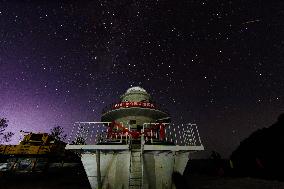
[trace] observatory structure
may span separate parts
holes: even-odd
[[[119,102],[109,105],[103,110],[100,122],[75,122],[66,150],[75,150],[80,153],[82,162],[92,189],[99,188],[122,189],[171,189],[175,187],[172,181],[172,173],[175,171],[183,174],[185,168],[189,157],[190,152],[204,150],[197,128],[196,124],[185,124],[175,125],[170,123],[171,121],[169,113],[158,106],[147,92],[147,91],[140,87],[131,87],[121,97]]]

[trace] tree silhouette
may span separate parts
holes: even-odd
[[[9,132],[5,132],[5,130],[8,126],[8,120],[5,118],[0,118],[0,143],[8,142],[12,140],[11,139],[14,134],[15,133]]]
[[[86,140],[82,137],[78,136],[80,137],[76,137],[74,141],[71,142],[71,144],[76,145],[86,145]]]
[[[63,127],[59,126],[54,126],[50,131],[51,138],[52,136],[55,140],[56,141],[65,141],[67,136],[68,135],[64,133]]]

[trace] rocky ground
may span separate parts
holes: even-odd
[[[200,176],[194,175],[196,176],[188,176],[186,180],[187,184],[186,188],[193,189],[284,189],[284,182],[274,181],[247,177],[243,178],[218,177],[204,176]]]
[[[88,181],[86,175],[82,171],[77,172],[73,170],[65,170],[64,172],[62,171],[52,173],[44,174],[2,174],[0,177],[0,188],[11,189],[90,189]],[[246,178],[215,177],[210,176],[191,175],[186,177],[186,186],[181,188],[196,189],[284,189],[284,182],[266,180],[246,177]]]
[[[66,170],[62,171],[53,172],[45,173],[35,173],[29,174],[25,173],[11,174],[2,174],[0,177],[0,188],[7,189],[90,189],[88,181],[86,176],[84,172],[71,170]]]

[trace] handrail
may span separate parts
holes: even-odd
[[[203,145],[199,134],[198,129],[196,124],[185,124],[177,125],[166,123],[144,123],[140,131],[131,128],[129,124],[125,126],[121,123],[111,122],[76,122],[73,127],[71,134],[68,140],[69,144],[77,145],[92,144],[90,145],[99,144],[112,143],[131,144],[133,140],[141,139],[141,147],[143,151],[143,144],[159,144],[163,143],[168,144],[172,144],[184,146],[198,146]]]

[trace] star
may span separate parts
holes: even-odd
[[[140,86],[151,92],[154,101],[165,106],[169,111],[173,122],[189,122],[196,121],[201,130],[200,134],[209,150],[218,149],[227,157],[242,138],[249,135],[252,127],[247,120],[259,120],[254,129],[267,127],[266,123],[275,121],[275,112],[282,112],[283,102],[283,60],[282,51],[284,34],[278,29],[282,24],[277,15],[283,11],[272,2],[265,3],[265,15],[260,7],[245,1],[219,1],[213,4],[208,1],[181,1],[175,4],[167,0],[135,3],[112,2],[104,1],[98,3],[76,3],[72,1],[69,3],[50,3],[24,4],[20,6],[17,2],[3,2],[0,11],[0,23],[6,27],[1,27],[0,80],[0,118],[4,115],[14,123],[22,123],[14,125],[15,131],[25,128],[32,131],[47,130],[54,124],[62,125],[68,133],[73,122],[80,121],[100,120],[101,110],[106,106],[120,100],[120,96],[131,86]],[[245,136],[235,135],[236,141],[231,141],[229,136],[222,135],[227,131],[232,131],[236,129]],[[24,118],[20,115],[21,110],[18,106],[27,111]],[[210,144],[213,137],[217,144]],[[48,117],[50,121],[43,121]]]

